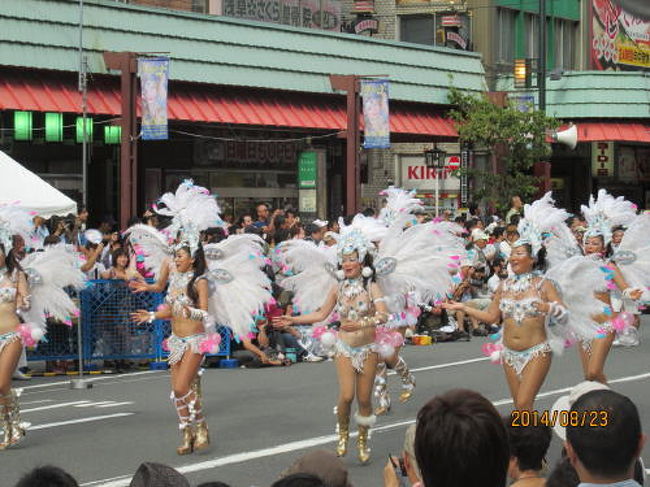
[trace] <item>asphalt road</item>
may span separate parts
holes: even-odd
[[[25,384],[22,399],[23,419],[33,424],[25,440],[16,448],[0,453],[1,486],[11,487],[22,474],[37,465],[54,464],[68,470],[85,487],[128,486],[130,477],[144,460],[168,464],[182,471],[194,486],[209,480],[225,481],[234,487],[267,486],[304,451],[317,448],[334,449],[334,406],[337,388],[333,363],[299,364],[286,368],[247,370],[207,369],[204,375],[205,410],[210,424],[213,445],[209,451],[184,457],[174,454],[179,438],[174,412],[170,403],[167,371],[143,372],[119,376],[103,376],[92,379],[94,388],[86,390],[71,390],[62,378],[35,379]],[[404,356],[415,372],[418,385],[414,398],[406,405],[396,404],[387,416],[382,417],[372,435],[373,459],[370,465],[360,466],[356,460],[353,440],[346,461],[355,487],[381,486],[382,470],[388,455],[400,453],[405,429],[422,405],[435,394],[457,387],[477,390],[493,401],[504,414],[510,410],[511,404],[502,369],[483,358],[479,350],[484,338],[476,338],[468,343],[448,343],[425,347],[406,347]],[[641,346],[629,349],[616,348],[609,357],[606,372],[614,389],[631,397],[638,405],[646,431],[650,431],[650,367],[648,360],[650,349],[649,319],[644,319]],[[537,403],[538,408],[548,408],[566,389],[581,381],[582,377],[576,350],[571,350],[555,360]],[[551,464],[557,459],[561,445],[554,437],[550,456]],[[398,379],[392,375],[390,382],[394,397],[398,394]],[[650,451],[647,447],[643,458],[650,467]]]

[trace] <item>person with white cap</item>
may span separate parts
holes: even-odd
[[[567,420],[558,422],[567,423],[565,435],[565,445],[567,457],[577,472],[581,482],[578,487],[638,487],[642,485],[635,480],[635,472],[640,453],[647,438],[642,432],[638,409],[628,397],[610,390],[602,384],[591,382],[583,382],[574,388],[568,396],[568,402],[574,401],[567,413]],[[561,408],[560,413],[567,411]],[[565,403],[559,407],[567,407]]]

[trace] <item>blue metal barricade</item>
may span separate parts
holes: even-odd
[[[79,292],[80,322],[82,326],[82,346],[83,356],[86,363],[98,360],[152,359],[161,362],[167,355],[162,346],[164,340],[172,332],[169,321],[157,320],[152,323],[133,324],[130,317],[131,313],[139,309],[155,310],[164,301],[164,293],[133,293],[124,280],[92,280]],[[28,360],[70,360],[78,357],[77,344],[77,325],[70,327],[50,320],[46,337],[47,342],[42,343],[34,350],[28,351]],[[231,331],[225,327],[219,327],[222,338],[220,349],[214,356],[230,356]]]

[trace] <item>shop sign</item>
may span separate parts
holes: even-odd
[[[592,176],[601,178],[614,177],[614,142],[592,142]]]
[[[245,141],[198,141],[195,153],[195,164],[199,166],[226,167],[232,167],[236,168],[243,167],[272,168],[295,167],[297,159],[297,148],[295,142],[267,142]]]
[[[451,41],[456,43],[461,49],[466,50],[467,48],[467,40],[465,39],[459,34],[455,32],[451,31],[450,31],[446,33],[446,37],[447,41]]]
[[[376,33],[378,32],[378,28],[379,22],[377,19],[364,19],[357,21],[354,27],[354,32],[357,34],[361,34],[365,32]]]
[[[317,213],[317,193],[316,189],[309,189],[307,190],[299,190],[299,213]]]
[[[299,27],[315,28],[326,30],[339,31],[341,23],[341,0],[223,0],[223,15],[233,17],[288,25]]]
[[[627,12],[613,0],[590,0],[592,11],[592,26],[591,55],[593,68],[600,70],[637,70],[650,68],[650,21],[640,19]]]
[[[298,179],[299,189],[310,189],[316,187],[317,171],[317,152],[307,151],[300,154],[300,157],[298,163]]]
[[[407,189],[414,189],[427,192],[435,190],[435,181],[437,176],[435,168],[427,167],[422,159],[416,161],[414,157],[403,157],[401,167],[401,185]],[[455,172],[446,167],[446,168],[440,171],[440,190],[446,192],[458,192],[460,188],[460,182],[459,178],[455,176]],[[447,166],[449,163],[449,158],[447,158]]]
[[[443,27],[460,27],[462,24],[462,20],[460,16],[456,15],[443,15],[441,19],[441,23]]]
[[[459,182],[461,195],[461,204],[466,205],[469,200],[469,183],[468,179],[467,170],[470,166],[470,158],[473,154],[468,148],[464,148],[461,152],[461,160],[460,167],[462,171]]]

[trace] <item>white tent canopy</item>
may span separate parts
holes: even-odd
[[[77,214],[76,202],[27,169],[2,151],[0,151],[0,204],[10,204],[14,203],[23,208],[45,218],[55,215],[66,215],[70,213]]]

